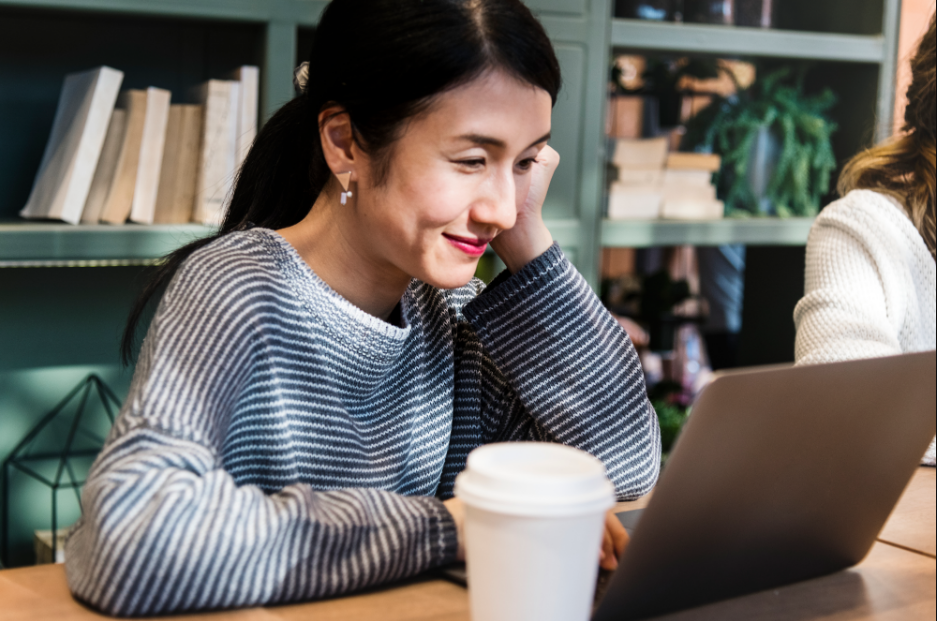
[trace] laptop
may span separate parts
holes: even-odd
[[[632,539],[616,571],[605,579],[607,589],[598,601],[593,621],[633,621],[838,572],[860,562],[868,553],[935,434],[937,403],[937,354],[930,352],[817,366],[747,371],[723,375],[710,384],[697,400],[645,511],[620,514],[622,522],[633,527]]]

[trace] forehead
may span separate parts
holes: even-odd
[[[492,137],[511,148],[527,148],[531,142],[550,132],[552,107],[552,99],[545,90],[521,81],[505,72],[496,70],[487,72],[467,83],[445,92],[437,97],[423,116],[414,123],[412,129],[419,133],[433,135],[437,140],[448,141],[458,140],[460,136],[473,135]]]

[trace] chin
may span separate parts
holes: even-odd
[[[428,284],[439,289],[457,289],[464,286],[470,282],[473,278],[477,269],[477,261],[469,265],[465,265],[453,266],[447,270],[434,269],[424,277],[419,279]]]

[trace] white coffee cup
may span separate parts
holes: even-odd
[[[614,490],[606,475],[604,466],[597,458],[577,449],[557,444],[525,442],[486,445],[475,450],[468,457],[466,469],[456,478],[455,493],[465,504],[465,528],[467,568],[472,621],[585,621],[590,617],[606,511],[614,505]]]

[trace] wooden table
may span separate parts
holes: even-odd
[[[933,620],[937,614],[937,562],[934,558],[935,528],[935,470],[922,468],[915,476],[867,558],[857,567],[831,576],[713,604],[659,618],[663,621],[803,621],[815,619],[827,621],[902,621]],[[470,621],[467,590],[439,579],[422,579],[348,597],[305,604],[171,617],[172,621],[371,621]],[[60,564],[0,571],[0,621],[99,621],[104,618],[71,599]],[[619,504],[619,510],[642,508],[647,500]]]
[[[879,537],[880,541],[923,554],[934,558],[937,551],[937,512],[935,512],[935,497],[937,497],[937,471],[933,468],[919,468],[893,512]]]

